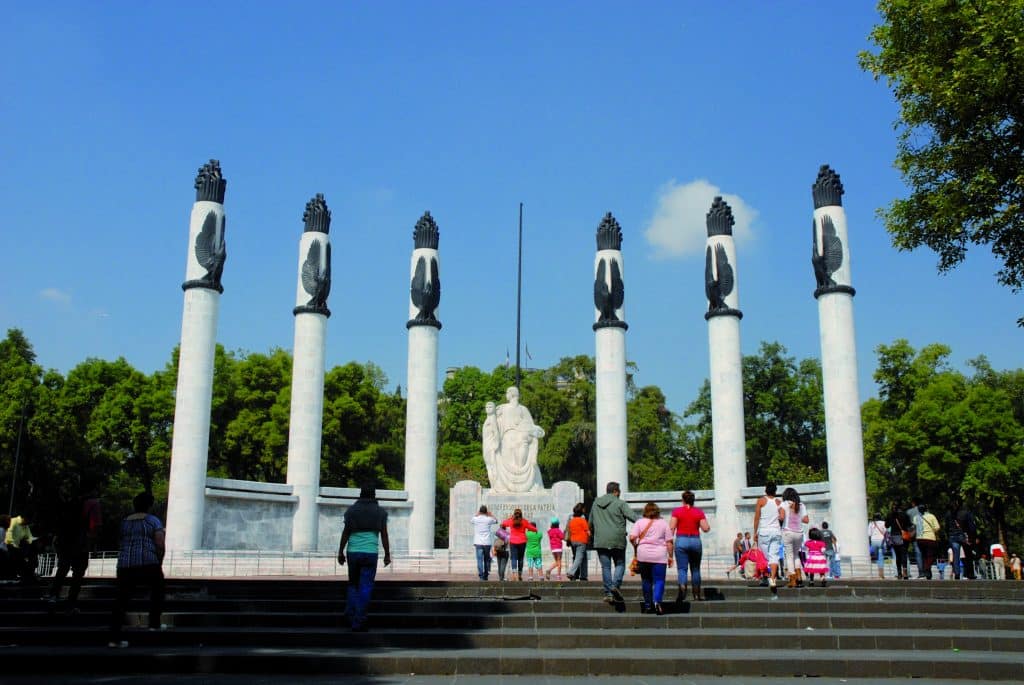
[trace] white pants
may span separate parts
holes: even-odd
[[[783,540],[783,548],[787,572],[791,574],[802,568],[799,552],[803,542],[803,536],[802,532],[795,532],[784,529],[782,534]]]

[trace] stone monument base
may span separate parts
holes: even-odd
[[[554,517],[558,518],[563,529],[575,504],[583,501],[583,490],[577,483],[568,481],[557,482],[549,489],[527,493],[498,493],[483,487],[475,481],[459,481],[450,491],[449,520],[449,551],[452,555],[463,553],[469,555],[474,554],[472,517],[477,514],[481,505],[486,505],[490,513],[500,522],[511,517],[515,508],[521,509],[524,517],[536,525],[539,531],[546,531],[550,526],[550,520]],[[548,546],[546,535],[543,544],[546,551]]]

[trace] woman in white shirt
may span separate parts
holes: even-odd
[[[884,543],[885,539],[885,523],[880,513],[875,513],[873,520],[869,522],[867,530],[871,554],[876,556],[877,570],[879,578],[884,578],[884,564],[886,552]]]
[[[783,549],[789,580],[787,587],[793,588],[802,586],[802,566],[799,554],[803,541],[803,525],[809,522],[809,518],[805,505],[800,502],[800,498],[796,490],[790,487],[785,489],[782,497],[785,516],[782,522]]]

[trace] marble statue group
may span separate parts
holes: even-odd
[[[482,431],[482,452],[492,492],[503,493],[537,492],[544,489],[543,481],[537,462],[539,439],[545,435],[544,430],[535,424],[528,409],[519,403],[519,390],[511,386],[506,392],[507,402],[497,406],[492,402],[488,402],[485,407],[486,416]]]

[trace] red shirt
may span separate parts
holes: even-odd
[[[706,519],[704,512],[698,508],[685,505],[677,508],[672,511],[672,515],[676,520],[677,524],[675,533],[678,535],[700,535],[699,521]]]
[[[515,521],[512,517],[501,523],[502,527],[507,528],[510,533],[509,544],[524,544],[527,542],[526,537],[526,531],[529,530],[536,532],[537,528],[525,518],[521,519],[519,527],[515,527]]]

